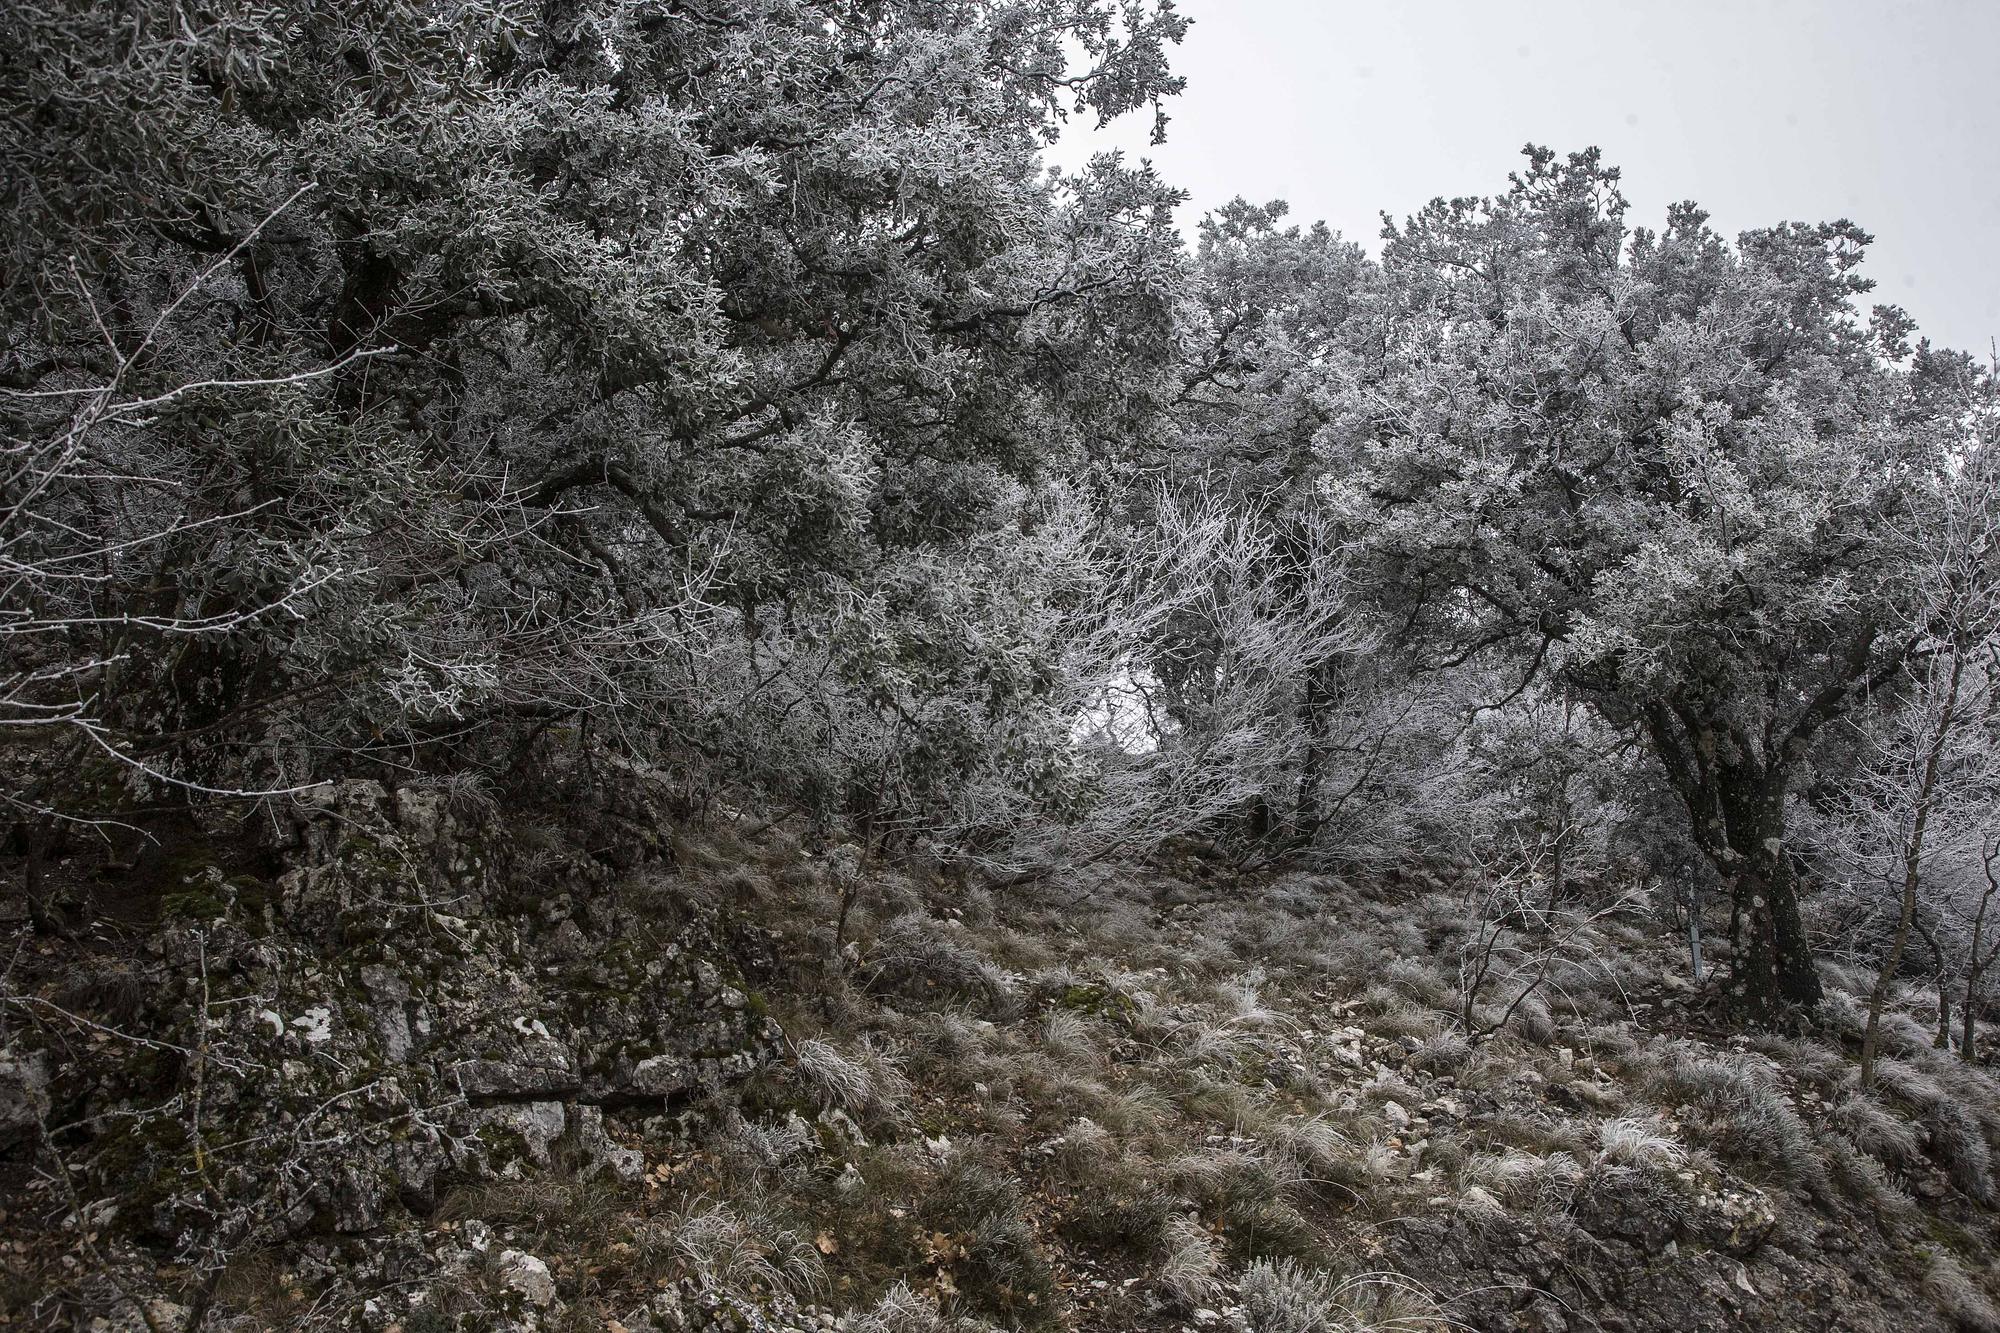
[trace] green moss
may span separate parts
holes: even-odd
[[[481,1125],[477,1131],[476,1136],[486,1151],[487,1162],[491,1169],[498,1171],[513,1163],[530,1164],[527,1141],[516,1131],[500,1123],[489,1122]]]
[[[1932,1238],[1945,1248],[1959,1256],[1972,1259],[1983,1265],[1987,1254],[1987,1247],[1981,1240],[1966,1228],[1946,1218],[1932,1214],[1926,1214],[1923,1219]]]
[[[272,886],[265,881],[246,874],[238,874],[230,878],[227,882],[239,911],[248,915],[261,915],[273,901],[274,896]]]
[[[211,921],[227,916],[230,904],[222,889],[214,885],[202,883],[166,893],[162,899],[162,913],[166,918],[196,921]]]
[[[1138,1010],[1137,1004],[1129,997],[1094,983],[1079,983],[1068,986],[1055,1001],[1058,1006],[1072,1011],[1105,1019],[1129,1031]]]

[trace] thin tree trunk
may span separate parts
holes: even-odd
[[[1858,1073],[1864,1087],[1871,1081],[1878,1046],[1881,1014],[1905,949],[1916,909],[1926,831],[1936,799],[1941,762],[1954,725],[1964,661],[1962,653],[1954,651],[1939,714],[1925,740],[1924,762],[1920,774],[1909,834],[1902,849],[1902,888],[1899,920],[1888,956],[1871,991]]]
[[[1947,1051],[1951,1048],[1951,1026],[1950,993],[1947,975],[1947,960],[1942,944],[1922,913],[1916,913],[1911,925],[1931,953],[1933,978],[1938,1001],[1938,1015],[1933,1048]]]
[[[2000,889],[2000,873],[1996,873],[1996,864],[2000,864],[2000,842],[1989,842],[1983,850],[1983,866],[1986,883],[1974,921],[1966,970],[1965,1001],[1962,1008],[1961,1059],[1969,1064],[1975,1060],[1976,1013],[1983,1000],[1982,975],[1991,955],[1982,955],[1984,926],[1990,906]]]
[[[1303,845],[1317,834],[1319,822],[1319,808],[1324,781],[1328,744],[1325,736],[1324,716],[1327,700],[1323,680],[1324,668],[1316,666],[1309,670],[1299,712],[1299,720],[1305,735],[1305,751],[1295,795],[1291,833],[1295,845]]]
[[[1915,859],[1906,847],[1900,914],[1889,952],[1871,991],[1860,1059],[1860,1081],[1866,1087],[1871,1079],[1878,1046],[1880,1021],[1888,993],[1904,953],[1914,913],[1919,877]]]

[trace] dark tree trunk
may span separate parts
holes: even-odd
[[[1757,1021],[1770,1021],[1785,1004],[1809,1007],[1821,1000],[1821,988],[1804,927],[1789,859],[1781,854],[1745,857],[1732,886],[1739,906],[1743,938],[1738,944],[1732,989],[1746,1016]]]
[[[1717,766],[1713,810],[1720,811],[1720,830],[1712,817],[1700,841],[1732,893],[1739,936],[1734,942],[1731,994],[1745,1017],[1754,1022],[1771,1022],[1786,1005],[1810,1007],[1821,999],[1821,988],[1800,910],[1792,860],[1784,848],[1783,777],[1746,763]]]
[[[1800,910],[1792,859],[1784,847],[1784,803],[1788,774],[1781,759],[1764,762],[1747,737],[1718,726],[1697,712],[1656,705],[1647,712],[1649,736],[1688,812],[1693,837],[1732,894],[1731,940],[1734,947],[1729,994],[1745,1022],[1770,1023],[1789,1005],[1812,1007],[1821,997],[1821,988]]]
[[[1328,665],[1321,664],[1309,669],[1299,709],[1299,719],[1306,743],[1291,821],[1291,835],[1296,845],[1308,843],[1317,835],[1321,819],[1320,808],[1330,747],[1326,717],[1332,691],[1328,681],[1331,671]]]

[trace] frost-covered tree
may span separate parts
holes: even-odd
[[[1387,853],[1399,840],[1363,813],[1418,780],[1411,722],[1428,701],[1400,677],[1347,570],[1346,541],[1325,501],[1327,463],[1317,438],[1337,412],[1342,372],[1354,359],[1347,323],[1375,276],[1362,251],[1323,226],[1287,226],[1283,203],[1254,206],[1238,199],[1203,221],[1180,325],[1180,387],[1175,399],[1175,434],[1158,470],[1175,496],[1147,520],[1167,540],[1185,542],[1195,529],[1214,529],[1207,594],[1183,609],[1154,647],[1151,674],[1173,733],[1163,743],[1221,785],[1236,784],[1237,811],[1262,853]]]
[[[1968,1022],[1976,1009],[1991,884],[1987,854],[2000,838],[2000,455],[1995,454],[1991,405],[1974,398],[1967,409],[1988,438],[1921,503],[1913,503],[1904,534],[1908,589],[1907,624],[1918,645],[1893,687],[1893,706],[1852,725],[1859,758],[1816,792],[1808,808],[1807,849],[1838,892],[1848,934],[1866,943],[1886,939],[1886,948],[1863,950],[1880,968],[1870,999],[1861,1055],[1862,1078],[1872,1074],[1884,1006],[1917,930],[1930,948],[1939,1004],[1939,1043],[1949,1042],[1951,979],[1964,975]]]
[[[1321,432],[1322,448],[1351,462],[1337,484],[1389,611],[1434,662],[1488,655],[1513,661],[1521,691],[1547,673],[1645,742],[1685,806],[1695,840],[1732,889],[1737,928],[1736,995],[1752,1015],[1819,996],[1784,827],[1787,796],[1817,738],[1896,676],[1917,644],[1908,629],[1903,524],[1964,443],[1963,419],[1939,390],[1940,358],[1907,347],[1908,320],[1889,307],[1861,320],[1852,304],[1870,285],[1855,272],[1868,237],[1852,224],[1783,225],[1724,242],[1691,204],[1673,207],[1663,232],[1627,228],[1617,174],[1590,152],[1565,159],[1531,148],[1528,168],[1497,198],[1439,200],[1385,235],[1382,308],[1359,318],[1354,339],[1374,360],[1350,377],[1347,412]]]
[[[1116,116],[1175,89],[1164,56],[1185,25],[1170,6],[1063,0],[720,0],[521,7],[505,3],[94,8],[47,0],[0,14],[0,168],[8,177],[0,299],[0,532],[7,658],[0,680],[20,809],[47,818],[119,805],[99,774],[213,790],[274,791],[357,765],[506,767],[528,744],[568,727],[783,789],[713,702],[862,642],[831,674],[864,699],[887,671],[921,673],[920,632],[870,634],[849,625],[1010,522],[1042,481],[1130,451],[1165,405],[1176,256],[1167,211],[1175,196],[1148,171],[1106,157],[1074,176],[1046,173],[1039,156],[1069,115]],[[868,784],[865,763],[835,779],[845,802]]]

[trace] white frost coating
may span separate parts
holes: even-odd
[[[327,1006],[321,1005],[310,1009],[292,1021],[292,1026],[298,1029],[307,1043],[317,1045],[328,1041],[331,1036],[331,1013]]]

